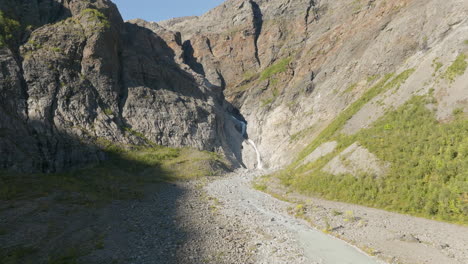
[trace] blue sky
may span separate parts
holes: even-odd
[[[225,0],[112,0],[118,7],[125,21],[126,20],[140,18],[149,21],[159,21],[171,18],[185,16],[200,15],[222,3]]]

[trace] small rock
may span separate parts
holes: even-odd
[[[439,249],[445,249],[449,247],[450,246],[446,243],[441,244],[439,245]]]
[[[421,242],[418,238],[411,234],[407,235],[408,234],[403,234],[405,235],[400,236],[399,240],[406,242],[419,243]]]

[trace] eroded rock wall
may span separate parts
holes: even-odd
[[[210,83],[204,76],[193,71],[179,57],[183,48],[177,34],[167,31],[156,32],[143,27],[137,23],[124,23],[114,3],[106,0],[90,1],[39,1],[22,1],[23,8],[13,5],[8,1],[0,1],[0,6],[7,17],[18,20],[21,26],[17,30],[17,37],[0,49],[1,76],[0,141],[0,168],[31,172],[35,171],[54,172],[104,159],[105,155],[95,143],[103,140],[123,144],[146,144],[150,142],[166,146],[194,148],[222,153],[236,166],[238,162],[232,150],[237,147],[227,142],[225,128],[230,121],[228,112],[234,110],[225,100],[220,87]],[[241,137],[238,132],[228,138]]]
[[[265,161],[272,167],[281,167],[291,162],[303,148],[340,113],[358,99],[387,74],[397,74],[413,68],[415,73],[403,84],[377,98],[363,107],[361,112],[346,125],[346,132],[352,127],[354,131],[367,127],[389,109],[394,109],[416,94],[425,94],[434,88],[436,100],[440,101],[438,113],[440,118],[450,119],[450,114],[456,106],[467,111],[467,88],[462,76],[450,83],[440,77],[460,54],[466,54],[467,46],[465,42],[467,32],[468,2],[461,0],[448,1],[436,0],[359,1],[349,0],[332,1],[326,0],[271,1],[253,0],[231,0],[200,17],[179,18],[161,22],[160,26],[180,33],[183,41],[191,44],[193,60],[201,65],[208,79],[224,84],[227,99],[239,108],[248,122],[248,134],[257,143]],[[253,151],[247,145],[244,149],[247,162],[256,160]],[[434,74],[434,60],[444,66]]]

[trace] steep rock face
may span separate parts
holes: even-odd
[[[190,44],[192,60],[200,64],[209,80],[223,84],[227,99],[238,107],[248,122],[248,133],[257,143],[265,161],[272,167],[280,167],[290,163],[305,146],[337,116],[387,75],[393,73],[398,76],[408,70],[412,70],[406,82],[385,85],[389,89],[374,98],[346,123],[343,133],[352,133],[369,126],[387,111],[401,105],[414,95],[427,93],[433,90],[436,101],[439,120],[449,120],[454,109],[460,108],[467,112],[466,71],[449,82],[443,75],[458,57],[467,53],[468,3],[462,0],[448,1],[434,0],[363,1],[345,0],[338,1],[318,0],[289,1],[281,0],[231,0],[200,17],[189,17],[160,22],[161,26],[169,30],[181,32],[182,42]],[[244,147],[244,154],[246,162],[255,160],[252,148]],[[434,63],[441,66],[435,71]]]
[[[8,17],[21,22],[20,32],[0,49],[1,72],[0,119],[0,163],[2,167],[28,171],[54,171],[105,158],[94,142],[99,139],[126,144],[145,144],[149,142],[178,147],[187,146],[223,153],[234,165],[257,166],[255,152],[243,139],[240,133],[244,119],[247,123],[247,135],[255,142],[268,167],[282,167],[296,159],[298,153],[346,109],[351,107],[378,84],[383,83],[379,93],[366,100],[346,121],[339,131],[349,135],[369,126],[386,112],[403,104],[414,95],[432,93],[438,103],[432,105],[441,121],[451,120],[454,108],[467,112],[466,72],[452,74],[451,65],[465,61],[468,48],[466,44],[468,4],[463,0],[446,1],[400,0],[396,1],[354,0],[331,1],[327,0],[230,0],[202,16],[178,18],[157,23],[138,20],[123,22],[114,4],[107,0],[89,1],[59,0],[36,1],[32,0],[0,0],[0,7]]]
[[[102,140],[125,144],[146,144],[150,141],[158,144],[177,147],[187,146],[222,153],[234,164],[238,164],[235,154],[239,148],[227,141],[226,133],[232,133],[229,138],[242,137],[237,131],[224,131],[231,121],[228,111],[234,109],[225,101],[221,88],[209,83],[203,76],[194,72],[175,56],[183,48],[175,33],[163,32],[165,40],[155,32],[135,24],[123,22],[115,5],[108,0],[88,1],[22,1],[21,8],[6,0],[0,2],[0,6],[6,15],[19,21],[22,26],[17,30],[16,39],[12,39],[0,51],[1,72],[0,145],[0,168],[24,171],[36,171],[53,172],[106,158],[95,143]]]

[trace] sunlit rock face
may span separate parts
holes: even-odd
[[[462,0],[450,1],[434,0],[362,1],[300,0],[296,1],[268,0],[231,0],[199,17],[179,18],[161,22],[160,26],[181,34],[181,40],[191,51],[190,63],[203,71],[207,79],[214,83],[224,86],[226,98],[240,109],[248,124],[248,134],[256,143],[266,163],[273,167],[280,167],[290,163],[305,146],[309,143],[340,113],[360,97],[387,74],[393,73],[397,75],[405,70],[414,69],[413,73],[401,87],[378,97],[367,105],[346,124],[343,132],[352,134],[370,125],[388,110],[404,103],[414,95],[427,93],[433,86],[437,100],[444,103],[438,105],[437,114],[440,120],[449,119],[454,109],[461,108],[467,111],[466,72],[451,83],[436,80],[454,61],[458,55],[468,51],[468,46],[464,44],[467,28],[468,3]],[[244,147],[248,162],[255,160],[255,153],[248,147]],[[434,59],[444,66],[435,74]]]
[[[105,156],[96,142],[107,141],[122,144],[156,144],[178,147],[186,146],[221,153],[236,167],[258,168],[257,152],[246,139],[254,141],[264,167],[282,167],[289,163],[337,116],[388,74],[399,74],[411,69],[411,76],[392,90],[375,97],[350,118],[339,132],[351,135],[370,125],[387,111],[403,104],[414,95],[432,92],[439,104],[434,106],[439,120],[450,120],[454,109],[467,110],[467,73],[458,74],[449,80],[438,78],[461,55],[468,51],[466,43],[468,3],[463,0],[334,1],[328,0],[229,0],[200,17],[177,18],[157,23],[140,20],[123,21],[115,5],[110,1],[50,0],[46,1],[22,0],[22,8],[13,0],[0,0],[0,8],[21,26],[0,50],[0,102],[0,167],[13,170],[51,172],[102,160]],[[247,130],[245,138],[232,117],[233,113],[245,121]],[[443,65],[435,72],[435,61]]]

